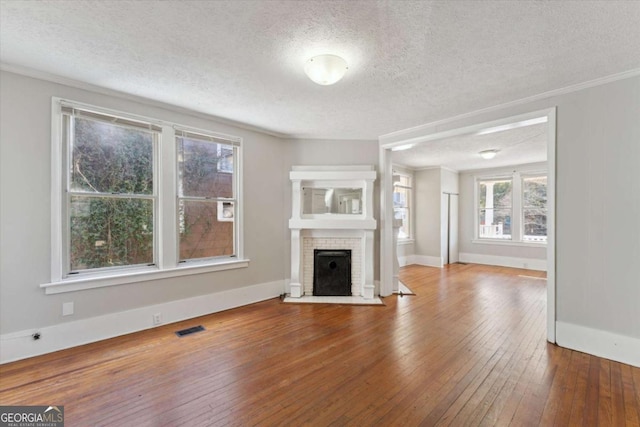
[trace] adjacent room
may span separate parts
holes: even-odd
[[[53,425],[317,426],[422,425],[640,425],[640,2],[620,0],[579,2],[516,1],[116,0],[0,1],[0,425],[39,417]]]

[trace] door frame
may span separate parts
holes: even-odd
[[[547,117],[547,166],[548,171],[547,192],[547,305],[547,340],[552,343],[556,343],[556,241],[555,237],[556,195],[556,107],[509,116],[494,120],[472,121],[472,124],[445,130],[441,130],[434,124],[408,129],[379,137],[379,171],[381,176],[380,195],[380,221],[381,225],[380,240],[380,296],[390,296],[393,291],[393,215],[392,196],[393,192],[392,163],[391,149],[398,146],[410,144],[414,145],[429,141],[475,132],[485,128],[498,126],[539,117]]]

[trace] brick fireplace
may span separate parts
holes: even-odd
[[[372,194],[376,173],[371,166],[327,167],[307,167],[295,166],[290,174],[292,185],[292,216],[289,222],[291,234],[291,298],[313,295],[314,279],[314,250],[351,250],[351,292],[353,296],[369,299],[374,298],[375,294],[373,275],[373,236],[377,224],[373,217]]]

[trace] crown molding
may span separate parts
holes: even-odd
[[[381,135],[378,139],[381,144],[401,141],[403,136],[412,135],[422,131],[431,133],[430,131],[435,127],[484,114],[518,106],[525,104],[582,90],[633,77],[640,76],[640,67],[623,72],[552,90],[535,95],[482,109],[476,110],[451,117],[412,127]]]
[[[282,139],[291,139],[289,135],[273,131],[263,128],[197,111],[187,108],[123,92],[92,84],[30,68],[6,63],[0,63],[0,70],[7,72],[50,82],[92,92],[115,97],[132,101],[150,106],[164,109],[219,123],[225,125],[232,126],[246,130],[268,135]]]

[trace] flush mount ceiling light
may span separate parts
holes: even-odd
[[[483,159],[490,160],[488,159],[493,159],[499,151],[500,150],[494,149],[489,149],[491,150],[486,150],[479,152],[479,154]]]
[[[304,70],[308,77],[317,84],[324,85],[330,85],[339,81],[345,74],[348,68],[346,61],[339,56],[328,54],[313,57],[306,61]]]

